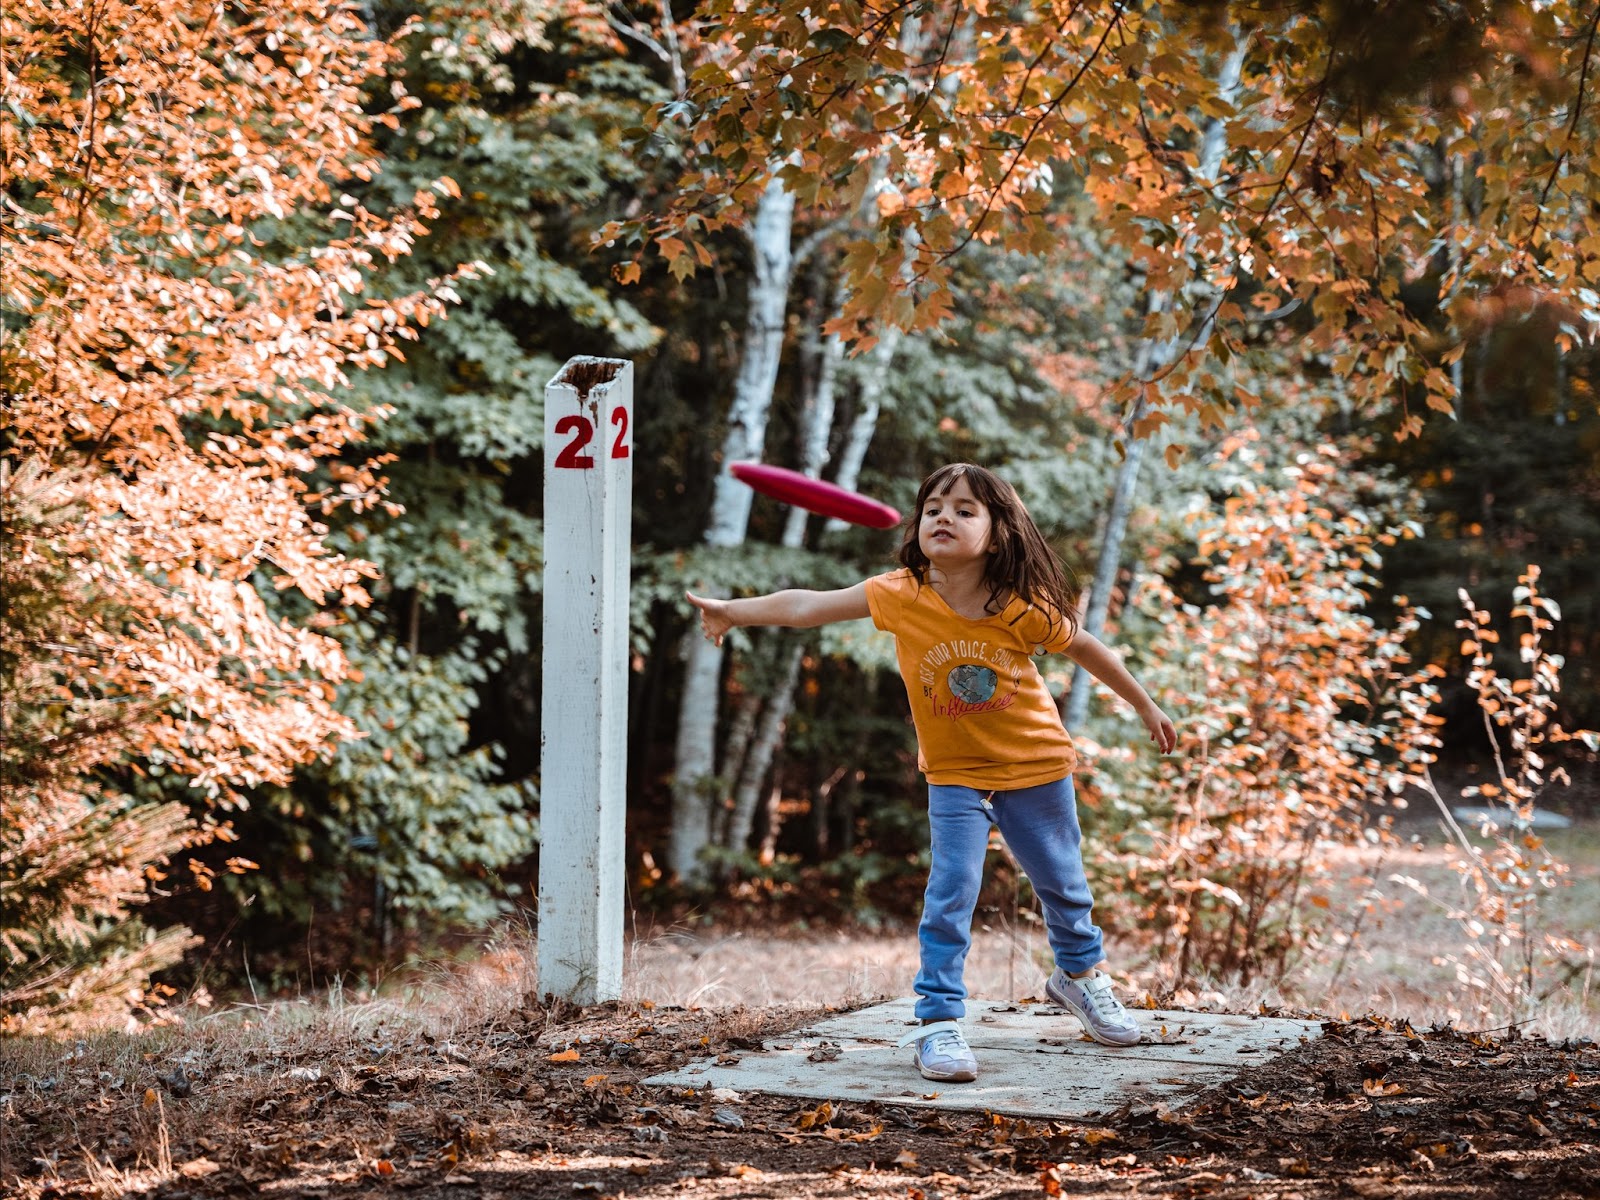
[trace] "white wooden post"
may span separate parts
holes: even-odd
[[[541,794],[541,839],[538,891],[538,990],[574,1003],[589,1004],[620,998],[622,988],[625,783],[626,778],[632,457],[632,365],[627,360],[574,357],[546,386]]]

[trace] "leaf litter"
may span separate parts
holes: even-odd
[[[725,1089],[650,1088],[642,1079],[699,1057],[759,1053],[823,1014],[813,1010],[691,1010],[627,1003],[580,1009],[532,1004],[443,1042],[397,1035],[378,1052],[360,1041],[330,1039],[320,1053],[252,1054],[245,1069],[182,1073],[152,1061],[142,1073],[65,1069],[48,1086],[8,1082],[6,1137],[0,1139],[0,1190],[26,1200],[139,1194],[157,1200],[201,1200],[263,1193],[445,1198],[672,1197],[684,1200],[881,1196],[927,1200],[1153,1195],[1224,1200],[1365,1197],[1594,1197],[1600,1173],[1600,1047],[1590,1041],[1552,1042],[1506,1030],[1471,1033],[1380,1019],[1323,1022],[1323,1035],[1277,1058],[1243,1064],[1235,1078],[1201,1092],[1188,1105],[1132,1104],[1077,1123],[877,1103],[809,1102]]]

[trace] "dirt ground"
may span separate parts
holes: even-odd
[[[1441,1029],[1417,1031],[1379,1019],[1324,1024],[1324,1036],[1281,1058],[1249,1069],[1179,1109],[1129,1107],[1084,1123],[1038,1122],[871,1104],[809,1103],[755,1094],[699,1093],[644,1087],[642,1079],[698,1056],[761,1054],[765,1042],[821,1016],[817,1009],[692,1011],[625,1003],[583,1010],[529,1005],[451,1039],[385,1029],[245,1048],[200,1042],[108,1061],[91,1047],[66,1045],[53,1072],[16,1070],[20,1054],[0,1078],[0,1190],[26,1200],[138,1194],[177,1200],[241,1195],[363,1197],[398,1192],[421,1198],[681,1197],[685,1200],[881,1196],[914,1200],[1054,1196],[1288,1200],[1330,1197],[1600,1197],[1600,1045]]]

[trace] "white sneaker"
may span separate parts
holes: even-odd
[[[1115,994],[1110,976],[1098,969],[1088,976],[1073,978],[1058,967],[1046,983],[1046,994],[1054,1002],[1072,1012],[1080,1021],[1091,1038],[1103,1044],[1115,1046],[1130,1046],[1138,1043],[1142,1036],[1142,1029],[1123,1006]]]
[[[898,1046],[914,1045],[913,1062],[924,1078],[942,1082],[970,1082],[976,1079],[977,1064],[959,1024],[952,1019],[920,1026],[900,1039]]]

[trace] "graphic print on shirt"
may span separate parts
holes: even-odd
[[[957,720],[970,715],[1007,709],[1016,700],[1026,659],[1007,648],[972,639],[958,639],[937,644],[924,655],[918,668],[922,694],[931,702],[934,715]]]

